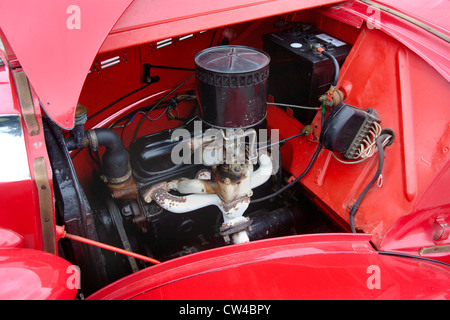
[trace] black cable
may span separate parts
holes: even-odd
[[[396,252],[386,251],[378,251],[377,250],[378,254],[384,255],[395,256],[401,257],[418,259],[436,263],[438,263],[442,264],[447,267],[450,267],[450,264],[447,263],[442,261],[430,258],[419,256],[408,254]]]
[[[131,122],[136,114],[140,112],[147,112],[148,110],[152,111],[167,108],[168,105],[169,107],[171,101],[168,101],[169,104],[165,103],[166,104],[161,104],[158,106],[154,105],[156,104],[146,106],[132,111],[132,112],[126,115],[115,121],[115,122],[108,126],[108,128],[113,128],[119,123],[125,120],[126,120],[122,127],[121,133],[120,135],[122,139],[125,129]],[[70,157],[73,159],[84,149],[79,149]],[[180,121],[185,120],[180,118],[181,119],[173,119]],[[184,122],[187,122],[192,119],[188,119]]]
[[[155,105],[152,105],[137,109],[133,111],[116,121],[107,128],[114,128],[116,125],[124,120],[126,120],[122,127],[121,133],[120,135],[123,140],[123,135],[126,127],[133,121],[133,118],[137,113],[141,112],[145,112],[149,109],[154,110],[163,109],[168,107],[168,105],[164,104],[165,105],[161,105],[157,108],[155,108]]]
[[[89,154],[90,157],[97,166],[100,173],[102,170],[102,166],[98,151],[98,150],[94,152],[91,148],[88,148]]]
[[[83,150],[85,149],[78,149],[71,157],[71,159],[74,159],[75,157],[76,156]]]
[[[292,139],[297,138],[297,137],[305,135],[307,132],[305,131],[287,138],[279,140],[279,141],[271,143],[271,144],[264,146],[261,147],[256,150],[260,151],[259,150],[267,148],[277,144],[283,144],[288,141]]]
[[[145,117],[142,118],[137,127],[133,136],[133,140],[136,139],[138,133],[143,123],[147,117],[149,113],[155,109],[166,99],[177,90],[187,82],[193,77],[195,76],[195,73],[194,73],[184,80],[178,85],[168,93],[154,105],[151,109],[146,112]]]
[[[127,118],[122,128],[120,136],[123,141],[123,136],[125,129],[128,125],[129,124],[130,124],[133,118],[133,117],[136,114],[132,114],[134,115]]]
[[[306,132],[302,132],[293,136],[280,140],[283,142],[281,143],[284,143],[290,140],[295,138],[306,134],[308,132],[304,131]]]
[[[280,194],[297,183],[299,181],[308,173],[315,161],[322,147],[322,143],[321,145],[320,142],[310,162],[307,167],[301,175],[291,182],[278,190],[275,192],[271,194],[261,198],[253,200],[251,200],[251,203],[256,203],[264,201],[276,196]]]
[[[321,53],[329,59],[331,60],[334,66],[335,72],[332,83],[333,88],[334,87],[336,87],[339,77],[340,68],[338,63],[334,56],[325,50],[322,50]]]
[[[195,71],[195,69],[193,68],[178,67],[168,66],[154,65],[150,64],[150,68],[168,69],[171,70],[189,71]]]
[[[379,158],[379,162],[377,170],[373,178],[372,179],[362,192],[355,203],[352,207],[350,213],[350,226],[353,233],[356,233],[355,225],[354,223],[355,215],[362,201],[369,190],[375,183],[378,179],[382,172],[383,167],[384,163],[384,150],[383,141],[390,136],[392,140],[392,135],[386,133],[379,136],[376,140],[376,145],[378,149]],[[389,142],[392,143],[392,141]]]
[[[301,175],[294,180],[289,183],[275,192],[262,198],[251,200],[251,203],[256,203],[264,201],[276,196],[280,194],[297,183],[299,181],[307,174],[316,160],[317,157],[322,147],[323,146],[320,142],[316,150],[307,167]],[[321,127],[322,129],[325,121],[325,116],[324,112],[322,112],[321,117]],[[295,136],[293,136],[285,139],[291,139],[295,138]],[[307,132],[303,132],[297,135],[302,135],[306,133]]]
[[[113,128],[121,122],[127,119],[129,120],[136,114],[140,112],[145,112],[154,107],[154,105],[147,105],[147,106],[139,108],[134,110],[117,120],[107,127],[109,128]],[[165,105],[160,105],[158,108],[152,109],[155,110],[167,108],[168,105],[164,104]]]
[[[101,113],[105,111],[114,105],[126,98],[148,87],[151,83],[148,83],[143,86],[121,97],[108,105],[95,113],[87,118],[89,120],[95,117]]]

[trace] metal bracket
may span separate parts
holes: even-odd
[[[421,256],[429,254],[434,254],[441,253],[450,252],[450,245],[443,245],[439,246],[423,247],[422,247],[419,252],[419,253]]]
[[[14,71],[12,72],[14,79],[14,81],[18,96],[19,102],[23,117],[28,133],[32,136],[38,135],[40,130],[38,122],[36,116],[31,93],[28,80],[26,75],[24,71]]]
[[[441,216],[437,217],[435,221],[437,222],[442,229],[442,233],[440,235],[436,240],[435,238],[435,242],[440,242],[448,239],[450,234],[450,227],[444,217],[439,217]]]
[[[33,166],[36,188],[37,186],[38,191],[40,214],[41,226],[43,242],[43,251],[56,254],[55,230],[55,226],[53,212],[53,201],[47,171],[47,166],[44,158],[38,158],[34,160]]]
[[[441,253],[450,252],[450,246],[446,240],[448,240],[450,235],[450,226],[447,222],[445,218],[441,216],[438,216],[435,220],[435,221],[439,226],[442,230],[442,232],[438,235],[437,239],[435,236],[434,241],[436,245],[437,246],[423,247],[420,249],[419,254],[422,255]]]

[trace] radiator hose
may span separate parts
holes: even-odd
[[[103,128],[98,128],[96,129],[88,130],[86,133],[89,143],[90,148],[95,151],[100,146],[104,146],[106,150],[103,155],[102,160],[103,174],[109,184],[120,184],[126,181],[130,178],[132,173],[131,170],[128,153],[125,148],[119,135],[114,130]]]
[[[99,146],[104,146],[106,149],[102,157],[103,176],[106,183],[114,185],[123,183],[129,180],[132,174],[128,154],[119,135],[111,129],[101,128],[93,129],[86,131],[84,127],[87,120],[87,108],[78,103],[75,116],[75,126],[70,132],[70,136],[64,140],[69,151],[89,147],[94,151],[97,151]]]

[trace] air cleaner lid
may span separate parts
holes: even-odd
[[[262,51],[249,47],[229,45],[209,48],[198,53],[195,58],[195,70],[197,79],[196,92],[198,101],[197,112],[199,118],[206,123],[216,128],[245,128],[254,126],[262,122],[266,117],[267,86],[268,82],[270,57]]]
[[[206,49],[198,53],[195,57],[195,65],[201,68],[213,72],[230,74],[254,72],[262,69],[268,66],[270,62],[270,57],[263,51],[248,47],[233,45],[228,45],[226,46],[219,46]]]

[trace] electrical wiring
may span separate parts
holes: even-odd
[[[297,183],[298,182],[308,173],[315,161],[322,148],[322,146],[320,143],[316,149],[316,150],[307,167],[300,176],[299,176],[288,184],[284,186],[275,192],[262,198],[251,200],[251,203],[257,203],[265,201],[276,196],[280,194]]]
[[[155,118],[150,118],[146,112],[145,111],[149,108],[151,108],[151,110],[155,110],[160,108],[155,108],[155,105],[150,105],[152,106],[147,106],[143,108],[138,109],[115,121],[115,122],[108,126],[109,129],[118,129],[122,128],[121,137],[122,138],[123,138],[123,134],[126,127],[127,127],[133,122],[135,117],[137,113],[140,113],[146,115],[147,119],[151,121],[155,121],[160,119],[169,109],[170,111],[170,105],[167,105],[159,106],[162,110],[164,107],[164,110],[160,115]],[[73,159],[84,149],[79,149],[70,157]],[[117,125],[120,123],[125,120],[125,123],[122,125]]]
[[[369,159],[370,158],[363,158],[358,160],[352,161],[345,161],[341,159],[338,158],[334,152],[330,151],[333,157],[339,162],[343,164],[348,164],[348,165],[360,163],[365,161]]]
[[[169,92],[161,99],[149,110],[146,112],[146,116],[155,109],[162,103],[171,95],[177,90],[181,87],[196,75],[194,74],[196,73],[192,74],[184,80]],[[133,136],[133,140],[136,139],[138,133],[146,117],[143,117],[137,126]]]
[[[288,141],[295,138],[305,135],[307,132],[305,131],[300,133],[284,139],[282,139],[276,142],[270,143],[272,144],[262,146],[257,149],[258,151],[262,149],[265,149],[274,145],[279,144],[283,144]]]
[[[113,125],[115,126],[112,125],[108,128],[122,128],[121,138],[122,136],[123,138],[123,132],[124,128],[130,125],[133,121],[137,113],[138,114],[143,114],[148,120],[152,121],[156,121],[160,119],[167,111],[169,108],[170,107],[166,107],[162,113],[158,116],[155,118],[151,118],[143,111],[138,111],[134,113],[133,113],[132,117],[127,117],[127,120],[124,125],[119,126]],[[124,119],[120,120],[123,121],[123,120]]]
[[[373,122],[373,126],[369,132],[369,133],[362,142],[360,146],[360,153],[355,157],[357,158],[361,157],[362,158],[368,158],[372,156],[375,152],[377,148],[376,147],[376,140],[379,136],[381,133],[381,127],[377,122]]]
[[[322,148],[322,144],[319,143],[316,150],[307,167],[300,176],[299,176],[288,184],[284,186],[275,192],[262,198],[251,200],[251,203],[259,203],[274,197],[280,194],[297,183],[298,182],[308,173],[315,161]],[[324,115],[322,112],[322,126],[324,122]],[[293,138],[296,136],[291,136],[293,137],[287,138],[288,139]],[[297,135],[303,135],[303,131],[302,133]]]
[[[192,68],[180,67],[169,66],[155,65],[150,64],[150,68],[165,69],[171,70],[188,71],[194,71],[196,70]]]
[[[308,173],[315,161],[322,148],[322,144],[320,142],[317,148],[307,167],[301,175],[294,180],[277,191],[267,196],[257,199],[251,201],[251,203],[256,203],[261,202],[276,196],[280,194],[297,183],[299,181]],[[334,75],[328,94],[330,100],[334,92],[339,78],[340,68],[338,63],[334,56],[329,53],[319,46],[315,48],[318,52],[322,54],[331,60],[334,66],[335,71]],[[325,117],[326,107],[324,103],[321,108],[312,108],[316,110],[322,109],[322,117],[321,122],[323,128]],[[275,105],[302,108],[310,109],[310,107],[296,106],[294,105],[270,103]]]
[[[386,129],[382,130],[380,125],[375,121],[373,127],[369,131],[369,135],[361,142],[359,149],[359,154],[353,158],[357,161],[349,162],[338,159],[336,155],[332,152],[333,157],[342,163],[349,164],[354,164],[359,163],[373,156],[378,149],[379,157],[379,165],[376,173],[372,179],[360,195],[355,203],[352,207],[350,213],[350,226],[353,233],[356,233],[355,224],[354,222],[356,213],[363,199],[371,187],[378,181],[378,185],[380,186],[382,182],[382,172],[384,161],[384,146],[392,144],[394,137],[394,132],[390,129]],[[331,60],[335,68],[335,73],[330,88],[327,93],[328,97],[328,100],[332,101],[332,96],[335,90],[339,77],[339,65],[336,59],[328,52],[323,48],[319,46],[314,48],[319,52]],[[322,106],[322,113],[325,113],[325,103]],[[355,159],[362,158],[359,160]]]
[[[377,138],[381,135],[382,129],[380,125],[376,122],[374,122],[372,127],[369,131],[369,135],[366,136],[361,143],[359,147],[359,151],[360,151],[358,155],[354,156],[354,159],[365,158],[369,158],[373,156],[377,150],[376,142]],[[387,137],[383,143],[383,148],[389,141],[390,137]]]
[[[288,104],[283,103],[267,102],[268,105],[272,105],[284,107],[295,108],[303,109],[314,110],[319,110],[322,108],[318,107],[313,107],[303,106]]]
[[[450,264],[442,261],[430,258],[419,256],[408,254],[398,252],[386,251],[385,251],[380,250],[376,252],[381,255],[385,255],[401,257],[408,258],[417,259],[441,264],[447,267],[450,267]]]
[[[258,203],[267,200],[276,196],[280,194],[297,183],[298,182],[307,174],[315,162],[322,148],[322,144],[320,143],[319,143],[314,154],[309,163],[306,169],[297,178],[273,193],[264,197],[257,199],[251,200],[251,203]],[[325,120],[325,113],[323,108],[322,107],[321,120],[321,127],[323,127]],[[305,131],[301,133],[291,137],[283,140],[287,141],[287,139],[292,139],[296,137],[307,133],[307,131]]]
[[[121,137],[123,137],[124,130],[134,121],[136,114],[143,114],[146,119],[150,121],[154,121],[159,120],[166,112],[169,120],[175,120],[183,122],[187,124],[194,119],[188,118],[184,118],[174,117],[170,110],[176,109],[178,114],[177,106],[180,101],[189,100],[195,99],[195,96],[184,94],[186,95],[181,95],[175,98],[170,99],[164,102],[164,104],[156,104],[135,110],[111,124],[108,128],[122,128]],[[155,118],[151,118],[149,115],[149,112],[157,110],[158,109],[165,109],[160,115]],[[126,120],[124,124],[119,126],[117,124],[125,120]]]
[[[151,83],[147,83],[141,87],[130,92],[119,98],[106,106],[90,116],[86,119],[90,120],[108,109],[121,101],[134,94],[146,88],[152,84],[154,82],[149,82]],[[184,68],[167,66],[163,66],[151,65],[151,67],[156,68],[171,69],[175,70],[188,71],[194,71],[194,69],[188,68]],[[165,98],[161,99],[164,100]]]
[[[376,140],[376,145],[378,149],[379,158],[379,162],[377,170],[373,178],[364,189],[352,207],[350,213],[350,225],[352,233],[356,233],[355,222],[355,217],[357,210],[358,212],[359,207],[365,196],[371,187],[377,182],[381,175],[383,169],[384,161],[384,148],[383,143],[388,143],[385,145],[391,144],[394,138],[393,131],[389,129],[385,129],[385,131],[390,133],[382,133]]]
[[[134,113],[130,121],[128,121],[123,125],[118,125],[112,124],[114,125],[109,126],[109,128],[114,129],[120,128],[124,128],[130,125],[134,119],[135,115]],[[131,117],[127,117],[127,120],[129,120],[130,118]],[[125,119],[120,120],[122,121]]]
[[[384,147],[388,145],[392,144],[395,135],[391,129],[386,129],[382,130],[380,125],[376,121],[370,131],[369,129],[369,134],[362,142],[359,148],[359,154],[355,157],[355,162],[345,162],[337,158],[337,157],[332,151],[332,154],[339,162],[347,164],[354,164],[359,163],[373,156],[378,149],[379,161],[377,172],[369,183],[362,192],[355,203],[352,207],[350,213],[350,226],[353,233],[356,233],[355,224],[354,222],[356,213],[357,212],[362,201],[369,190],[378,180],[379,187],[382,182],[382,172],[384,161]],[[340,71],[338,62],[332,55],[323,48],[319,46],[312,47],[331,60],[335,69],[335,73],[330,88],[327,93],[328,100],[331,101],[339,78],[339,73]],[[322,104],[322,113],[324,113],[326,105]],[[361,158],[360,160],[356,160],[356,159]]]
[[[337,61],[335,57],[318,44],[312,44],[311,49],[316,51],[320,53],[329,59],[332,63],[334,67],[335,71],[330,87],[326,94],[327,98],[326,99],[327,103],[322,103],[322,112],[325,113],[325,111],[327,104],[332,104],[333,100],[333,96],[336,90],[337,83],[339,79],[340,69],[339,63]]]
[[[340,159],[333,151],[332,153],[333,157],[339,162],[345,164],[357,164],[365,161],[370,158],[375,154],[378,149],[376,145],[376,140],[381,135],[382,129],[380,125],[375,121],[373,128],[369,132],[370,136],[368,135],[361,143],[359,147],[359,153],[353,157],[354,161],[347,161]],[[385,147],[389,142],[390,136],[383,141],[382,146]]]
[[[148,83],[143,86],[121,97],[116,100],[98,111],[86,119],[90,120],[108,109],[119,102],[132,95],[146,88],[151,84],[149,83]]]
[[[328,58],[332,62],[334,66],[335,72],[331,85],[332,87],[336,87],[339,77],[339,72],[340,68],[338,63],[335,57],[331,54],[322,48],[320,48],[316,50]]]
[[[170,106],[162,106],[167,109],[156,118],[150,118],[149,114],[160,107],[162,103],[164,103],[167,98],[192,78],[196,74],[192,74],[173,89],[155,104],[149,107],[141,108],[123,117],[111,124],[108,128],[122,128],[121,138],[123,135],[124,129],[132,123],[135,117],[136,113],[144,113],[146,117],[143,117],[138,125],[133,137],[135,139],[140,128],[145,120],[155,121],[161,118],[166,111],[171,111]],[[88,116],[88,120],[92,119],[99,114],[103,112],[115,104],[128,97],[148,87],[151,84],[149,83],[123,96],[97,112],[89,117]],[[126,120],[123,125],[119,126],[117,124],[125,120]],[[184,120],[173,117],[173,119],[178,120]],[[78,151],[72,158],[76,156],[80,152]],[[189,99],[190,95],[186,95],[186,98]],[[175,69],[182,69],[173,67]]]
[[[155,104],[151,105],[147,105],[147,106],[136,109],[124,116],[114,122],[107,127],[110,128],[122,128],[129,125],[133,120],[134,122],[134,118],[137,113],[140,113],[147,114],[147,111],[150,110],[154,111],[158,109],[164,109],[169,108],[170,110],[171,105],[166,103],[161,105],[159,105],[158,108],[155,108]],[[129,120],[124,125],[118,126],[117,124],[124,121],[125,120]],[[147,118],[152,121],[156,120],[149,117]]]
[[[151,121],[156,121],[160,119],[167,111],[169,108],[170,107],[166,107],[164,110],[158,117],[154,118],[150,118],[148,114],[142,111],[137,112],[140,114],[144,114],[147,119]]]

